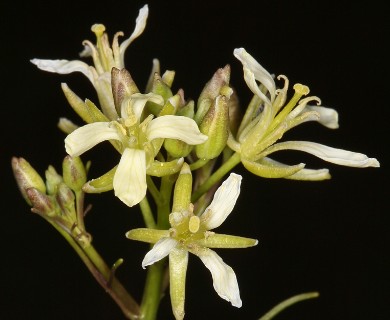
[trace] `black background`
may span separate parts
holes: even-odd
[[[320,291],[320,298],[295,305],[278,316],[279,320],[302,319],[389,319],[389,256],[388,83],[388,54],[385,49],[389,39],[386,9],[375,2],[289,1],[181,1],[148,1],[150,13],[145,33],[133,43],[126,53],[126,65],[140,88],[145,85],[154,58],[159,58],[163,69],[176,70],[174,89],[184,88],[186,97],[195,99],[216,69],[230,63],[232,69],[232,84],[238,90],[243,107],[251,97],[242,77],[242,66],[233,56],[233,48],[244,47],[271,73],[287,75],[292,83],[300,82],[309,85],[312,94],[320,97],[324,105],[337,108],[340,118],[340,129],[332,131],[310,122],[286,134],[285,139],[304,139],[363,153],[379,159],[382,168],[357,169],[332,165],[301,153],[290,153],[289,161],[307,163],[310,168],[330,167],[332,180],[313,183],[282,180],[267,180],[252,176],[239,165],[235,171],[244,176],[241,195],[234,212],[218,231],[258,238],[259,245],[249,250],[218,250],[225,261],[232,266],[238,277],[243,305],[241,309],[233,308],[213,291],[209,272],[196,257],[190,256],[186,301],[186,319],[257,319],[278,302],[298,293]],[[0,243],[0,319],[123,319],[121,312],[94,280],[66,242],[42,219],[31,213],[19,194],[12,176],[10,162],[12,156],[24,156],[42,174],[50,163],[59,170],[64,156],[63,135],[56,127],[58,118],[65,116],[80,124],[80,119],[69,109],[59,85],[64,81],[82,97],[94,98],[94,93],[87,79],[80,74],[61,76],[40,71],[28,61],[33,58],[77,59],[84,39],[95,40],[89,26],[97,22],[105,24],[110,38],[121,29],[127,38],[133,30],[138,11],[146,1],[111,1],[100,4],[94,1],[32,2],[2,1],[0,5],[1,25],[1,91],[0,194],[1,198]],[[110,192],[101,196],[91,195],[86,199],[95,206],[85,222],[93,235],[95,246],[110,264],[121,256],[126,260],[117,275],[139,300],[146,272],[141,267],[141,260],[149,247],[124,239],[125,231],[143,225],[138,210],[127,210]],[[109,149],[102,145],[85,155],[83,159],[92,159],[95,176],[116,163],[116,156],[107,156]],[[159,319],[171,319],[170,303],[168,295],[162,299]]]

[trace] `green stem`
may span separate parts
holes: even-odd
[[[216,183],[222,179],[225,175],[241,161],[240,154],[236,152],[224,163],[213,174],[193,193],[191,201],[194,203],[205,193]]]
[[[140,311],[139,306],[118,280],[117,278],[112,276],[110,268],[105,263],[101,257],[93,247],[92,244],[85,248],[81,247],[78,242],[59,226],[54,222],[46,219],[50,224],[54,226],[67,241],[79,256],[93,276],[97,281],[119,306],[126,317],[127,318],[133,320],[139,319]]]
[[[82,191],[77,191],[79,192],[75,192],[76,199],[75,204],[76,202],[76,207],[77,223],[78,227],[82,230],[85,230],[84,219],[84,192]]]
[[[161,260],[149,266],[148,270],[142,302],[141,307],[141,316],[142,320],[155,320],[157,316],[158,309],[161,297],[161,293],[162,283],[163,278],[164,264],[165,260]]]
[[[159,191],[151,177],[148,175],[147,174],[146,178],[148,190],[151,194],[154,200],[157,205],[161,202],[161,196]]]
[[[294,296],[283,301],[277,305],[259,319],[260,320],[269,320],[271,319],[285,309],[294,304],[301,301],[309,299],[318,297],[320,293],[316,292],[308,292],[310,293],[305,293],[297,295]]]
[[[154,219],[152,211],[147,198],[146,195],[143,200],[139,203],[140,207],[143,217],[146,227],[151,229],[155,229],[156,227],[155,219]]]
[[[190,163],[190,167],[191,171],[193,171],[198,169],[202,167],[210,161],[210,159],[198,159],[198,160],[191,164]]]
[[[143,320],[155,320],[156,318],[161,297],[164,268],[164,260],[149,265],[147,275],[141,307],[141,315]],[[161,200],[157,205],[157,229],[169,229],[169,219],[171,199],[172,190],[175,179],[171,176],[164,176],[161,180],[160,192]]]

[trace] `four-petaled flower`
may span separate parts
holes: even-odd
[[[229,235],[219,234],[210,231],[221,225],[232,211],[240,192],[241,176],[231,172],[229,177],[217,190],[212,201],[202,214],[198,216],[193,214],[193,207],[190,203],[186,210],[173,211],[168,218],[172,227],[168,230],[147,229],[143,228],[130,230],[126,235],[129,239],[153,243],[153,247],[146,255],[142,262],[143,269],[169,255],[170,286],[171,302],[176,319],[182,319],[184,315],[185,281],[189,252],[199,257],[211,273],[214,287],[219,296],[228,301],[234,306],[241,307],[242,303],[236,276],[232,268],[223,262],[219,255],[209,248],[244,248],[253,246],[257,244],[258,240]],[[191,174],[186,162],[182,167],[181,174]]]
[[[59,59],[55,60],[37,59],[33,59],[30,61],[42,70],[62,74],[67,74],[75,72],[80,72],[88,78],[94,87],[97,93],[102,111],[107,118],[111,120],[116,120],[119,115],[117,110],[115,109],[113,96],[111,88],[111,72],[112,68],[122,69],[125,68],[124,57],[125,52],[128,47],[135,39],[141,35],[145,28],[149,10],[146,4],[140,9],[139,14],[136,20],[136,25],[134,30],[130,37],[124,41],[119,46],[119,36],[123,36],[123,32],[117,32],[114,37],[111,48],[110,46],[108,36],[105,32],[105,26],[101,24],[94,24],[91,29],[95,34],[97,39],[95,45],[88,40],[83,41],[84,49],[80,54],[81,57],[92,57],[94,65],[94,67],[80,60],[71,60]]]
[[[144,198],[147,189],[146,174],[161,176],[179,171],[183,162],[183,158],[176,159],[169,162],[159,162],[154,159],[160,149],[162,144],[161,140],[165,138],[177,139],[192,145],[200,144],[206,141],[208,137],[201,133],[195,121],[183,116],[165,115],[153,119],[153,114],[142,120],[142,115],[145,104],[149,101],[161,105],[165,104],[162,96],[152,93],[145,94],[134,93],[122,99],[124,100],[119,103],[121,107],[121,118],[114,121],[90,123],[78,128],[66,137],[65,142],[66,152],[72,156],[79,156],[99,143],[105,141],[119,141],[118,148],[122,155],[118,166],[105,175],[105,179],[100,180],[107,180],[102,189],[95,190],[95,192],[106,191],[113,188],[117,197],[127,205],[131,207],[137,204]],[[86,191],[94,192],[93,180],[86,185]],[[119,71],[113,68],[119,74],[126,74],[126,70]]]
[[[243,63],[244,78],[250,90],[255,94],[248,107],[236,136],[230,135],[228,142],[229,147],[240,154],[241,161],[247,169],[258,176],[270,178],[284,178],[300,180],[321,180],[330,178],[328,169],[313,170],[304,168],[304,163],[291,166],[276,161],[268,157],[272,153],[283,150],[295,150],[307,152],[324,160],[336,164],[354,167],[379,167],[379,162],[374,158],[369,158],[363,154],[334,148],[310,141],[287,141],[276,143],[283,135],[288,130],[307,121],[316,121],[329,128],[338,128],[338,116],[335,110],[321,106],[312,106],[307,104],[311,101],[315,101],[320,105],[320,99],[314,96],[301,99],[301,97],[309,93],[309,88],[301,84],[294,85],[295,94],[286,105],[287,92],[289,83],[287,77],[280,75],[277,79],[282,79],[286,82],[282,89],[277,89],[273,77],[249,54],[242,48],[234,49],[234,55]]]

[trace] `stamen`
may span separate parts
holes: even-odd
[[[189,230],[191,233],[195,233],[199,230],[200,224],[200,218],[197,216],[191,216],[191,218],[189,220]]]

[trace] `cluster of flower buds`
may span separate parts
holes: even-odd
[[[76,157],[66,156],[63,162],[63,175],[58,174],[53,166],[49,166],[45,173],[45,181],[36,171],[24,158],[12,158],[12,167],[17,184],[25,200],[31,207],[31,211],[40,215],[61,232],[64,232],[76,240],[81,246],[85,247],[89,245],[91,241],[91,236],[85,231],[83,221],[84,215],[81,204],[83,200],[83,195],[82,188],[86,181],[86,169],[80,158]]]

